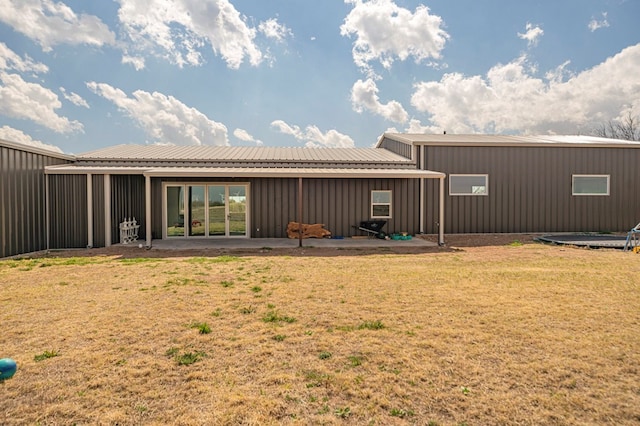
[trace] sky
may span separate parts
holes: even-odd
[[[604,123],[640,113],[640,0],[420,0],[0,0],[0,139],[76,154],[119,144],[342,147],[372,147],[384,132],[520,134],[588,134]]]

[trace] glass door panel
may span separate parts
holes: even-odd
[[[209,236],[226,236],[226,203],[225,186],[212,186],[208,186],[208,200],[209,222]]]
[[[184,186],[167,186],[166,191],[167,227],[166,232],[167,237],[185,237],[184,209]]]
[[[188,233],[189,236],[205,236],[206,217],[205,204],[205,186],[188,186],[188,202],[189,210]]]
[[[247,214],[247,202],[246,185],[237,185],[235,186],[229,186],[228,189],[229,198],[228,206],[229,236],[245,236],[247,232],[247,222],[246,218]]]

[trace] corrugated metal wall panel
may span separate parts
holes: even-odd
[[[87,224],[87,180],[86,175],[49,175],[50,225],[50,248],[54,249],[69,248],[83,248],[88,245]]]
[[[71,163],[69,161],[39,153],[29,151],[28,147],[24,150],[8,146],[0,145],[0,152],[0,211],[0,258],[19,254],[32,252],[46,249],[45,183],[44,170],[45,166]]]
[[[363,233],[353,228],[361,221],[370,220],[370,198],[371,190],[393,190],[393,218],[388,221],[385,231],[389,233],[405,231],[414,234],[419,232],[419,218],[418,195],[419,181],[415,179],[303,179],[303,223],[323,223],[334,235],[349,236]],[[289,221],[298,221],[298,179],[238,179],[237,182],[247,182],[250,186],[250,236],[254,238],[287,238],[286,229]],[[162,232],[161,214],[162,210],[162,182],[190,182],[186,179],[154,179],[152,183],[153,191],[153,238],[161,238]],[[199,179],[197,183],[214,182],[234,182],[233,180],[215,179]]]
[[[104,185],[104,175],[92,175],[93,225],[93,247],[105,247],[105,208]]]
[[[518,232],[582,232],[627,231],[640,220],[640,169],[636,166],[640,156],[640,151],[631,148],[505,147],[476,147],[426,146],[424,152],[425,168],[451,174],[489,174],[489,196],[449,196],[447,179],[445,210],[445,233]],[[611,196],[572,196],[571,179],[573,174],[610,174]],[[437,182],[427,183],[427,217],[437,217]],[[433,220],[428,220],[426,232],[437,233],[437,227]]]
[[[380,146],[380,147],[409,159],[413,158],[412,157],[412,152],[413,146],[411,145],[400,142],[386,138],[384,138]]]
[[[140,226],[138,235],[140,240],[144,240],[146,236],[145,194],[145,180],[144,176],[138,175],[111,175],[111,225],[112,243],[119,243],[120,238],[119,231],[119,224],[126,218],[135,218]]]

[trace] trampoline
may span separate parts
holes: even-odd
[[[591,248],[607,248],[624,249],[627,240],[627,236],[606,234],[558,234],[556,235],[547,235],[535,238],[535,240],[546,243],[565,245],[570,245]]]

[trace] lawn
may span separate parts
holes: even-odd
[[[19,369],[13,378],[0,384],[0,425],[139,424],[228,425],[243,424],[487,425],[640,424],[640,255],[611,250],[588,250],[535,244],[515,245],[411,254],[343,252],[335,256],[319,256],[310,248],[302,255],[229,254],[212,257],[126,258],[116,255],[57,257],[0,261],[0,356],[16,359]]]

